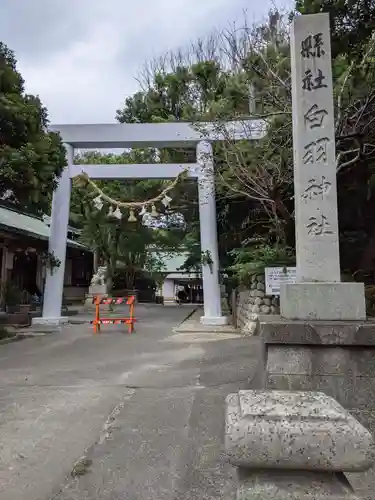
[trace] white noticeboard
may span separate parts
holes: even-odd
[[[280,283],[296,283],[296,267],[270,267],[265,269],[266,295],[280,295]]]

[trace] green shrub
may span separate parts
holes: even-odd
[[[374,285],[370,285],[365,287],[365,292],[366,308],[366,312],[368,316],[375,316],[375,287]]]
[[[0,340],[3,339],[7,338],[11,336],[12,336],[7,330],[4,325],[0,324]]]
[[[263,274],[266,267],[285,267],[295,265],[295,258],[293,249],[289,247],[278,244],[271,244],[255,242],[253,245],[233,250],[231,253],[234,257],[234,263],[230,269],[236,276],[239,282],[239,283],[247,285],[251,281],[251,277],[255,274]]]

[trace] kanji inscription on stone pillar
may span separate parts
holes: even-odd
[[[297,282],[336,282],[340,280],[339,240],[338,225],[335,141],[332,75],[329,16],[323,13],[296,17],[293,22],[291,49],[294,162],[297,274]]]

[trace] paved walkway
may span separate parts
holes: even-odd
[[[0,346],[0,500],[84,500],[151,499],[156,500],[235,499],[234,470],[221,459],[224,417],[224,398],[228,393],[248,386],[248,378],[253,375],[259,354],[258,340],[241,337],[235,334],[205,333],[201,339],[196,335],[173,333],[173,329],[190,311],[186,308],[168,308],[155,306],[138,306],[137,315],[140,320],[135,335],[124,334],[121,326],[105,326],[101,335],[93,336],[88,325],[70,325],[60,332]]]

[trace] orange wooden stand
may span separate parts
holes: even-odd
[[[114,298],[97,296],[93,298],[93,302],[95,305],[95,319],[90,322],[93,326],[95,334],[100,333],[102,324],[128,324],[128,333],[134,333],[134,324],[136,320],[134,317],[135,301],[135,296],[131,296],[127,298],[120,297],[118,298]],[[102,318],[100,315],[100,304],[114,304],[118,305],[124,303],[129,304],[129,317],[109,318]]]

